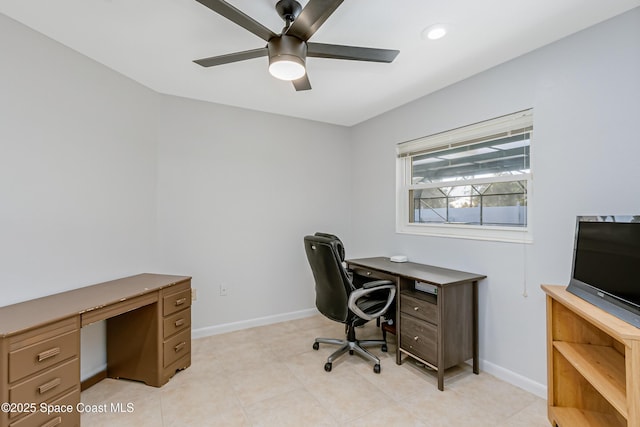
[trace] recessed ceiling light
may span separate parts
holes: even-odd
[[[425,28],[422,32],[422,39],[436,40],[440,39],[447,34],[447,27],[442,24],[436,24]]]

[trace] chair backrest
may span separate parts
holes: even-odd
[[[321,235],[305,236],[304,241],[306,254],[315,280],[316,306],[321,313],[334,321],[343,322],[348,321],[350,314],[348,307],[348,299],[353,287],[347,273],[342,265],[341,252],[342,245],[339,239],[333,237],[326,237]]]
[[[335,235],[327,233],[317,232],[313,235],[316,236],[325,237],[336,241],[335,246],[342,262],[345,260],[345,251],[344,246],[341,240]]]

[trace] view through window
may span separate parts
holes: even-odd
[[[533,128],[531,110],[521,112],[398,145],[399,190],[398,209],[400,231],[430,232],[430,228],[419,225],[443,225],[493,227],[526,229],[528,225],[529,193],[531,176],[530,151]]]

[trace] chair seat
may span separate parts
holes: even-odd
[[[359,299],[356,303],[359,308],[366,313],[374,313],[384,308],[386,301],[386,296],[384,300],[364,297]]]

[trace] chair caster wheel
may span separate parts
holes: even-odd
[[[354,354],[354,350],[349,350],[349,354],[352,355]]]
[[[374,373],[379,374],[381,370],[381,368],[379,364],[375,364],[373,368]]]
[[[313,347],[314,350],[318,350],[319,348],[319,344],[318,342],[314,342]]]
[[[381,346],[381,351],[383,352],[387,352],[388,350],[387,345],[385,344]]]
[[[327,372],[331,372],[332,368],[332,363],[328,362],[324,364],[324,370]]]

